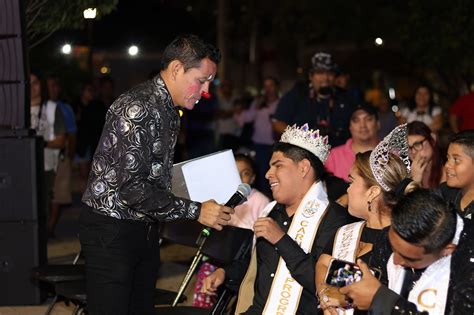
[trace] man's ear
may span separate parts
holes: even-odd
[[[311,168],[311,164],[309,160],[307,159],[303,159],[303,160],[299,162],[300,166],[300,170],[303,178],[307,176],[310,172]]]
[[[447,245],[446,246],[442,251],[442,256],[448,256],[452,254],[456,248],[456,245],[451,243]]]
[[[171,74],[171,78],[175,81],[178,74],[183,68],[183,64],[178,60],[172,60],[168,66],[169,70],[170,68]]]

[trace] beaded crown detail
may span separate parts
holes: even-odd
[[[328,143],[328,136],[320,136],[319,130],[315,130],[309,129],[308,124],[304,124],[303,126],[299,127],[295,125],[291,126],[287,126],[284,132],[281,137],[280,142],[288,143],[299,147],[305,149],[309,151],[319,158],[322,163],[325,163],[329,153],[330,147]]]
[[[378,184],[386,191],[390,191],[392,189],[383,182],[384,172],[389,160],[389,154],[392,153],[401,159],[409,172],[411,168],[410,161],[408,154],[408,145],[407,134],[408,136],[407,123],[402,125],[398,126],[377,145],[370,155],[370,168]]]

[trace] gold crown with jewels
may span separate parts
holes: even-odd
[[[328,143],[328,136],[321,136],[319,130],[309,129],[308,124],[304,124],[303,126],[299,127],[295,125],[291,126],[287,126],[284,132],[281,137],[280,142],[288,143],[299,147],[307,150],[319,158],[322,163],[326,163],[325,162],[329,154],[329,151],[331,147]]]

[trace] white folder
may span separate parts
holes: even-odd
[[[226,150],[214,153],[176,164],[173,166],[172,183],[172,191],[176,196],[185,198],[200,202],[206,201],[213,198],[217,203],[225,204],[236,191],[241,181],[232,150]]]

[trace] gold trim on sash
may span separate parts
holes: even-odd
[[[291,224],[288,230],[287,234],[291,236],[305,252],[310,253],[320,224],[325,216],[329,207],[329,202],[321,182],[317,182],[311,186],[296,211]],[[281,293],[288,289],[288,287],[291,283],[291,289],[297,289],[297,296],[293,296],[291,303],[285,310],[280,309],[278,312],[271,310],[271,315],[295,314],[297,310],[303,289],[301,285],[291,277],[290,273],[286,267],[284,260],[280,257],[278,265],[264,310],[262,314],[266,314],[268,306],[278,309],[278,303],[269,303],[272,298],[272,292],[275,288],[277,279],[283,282]],[[257,267],[256,251],[254,247],[249,267],[240,287],[235,314],[240,314],[246,311],[252,305],[254,294],[254,288],[256,277]],[[271,211],[276,204],[275,200],[267,206],[263,212],[266,216]],[[305,229],[309,227],[309,223],[316,223],[316,226],[311,226],[312,232],[310,236]],[[317,211],[323,207],[325,211]],[[285,293],[286,298],[292,297]],[[280,300],[281,294],[276,297]]]
[[[306,253],[310,253],[319,227],[328,210],[329,202],[323,186],[321,182],[316,182],[307,192],[295,213],[291,224],[287,233]],[[265,306],[262,314],[277,315],[295,314],[298,308],[303,288],[298,282],[293,279],[284,259],[280,257],[279,262]],[[286,306],[281,303],[285,301]],[[290,287],[288,281],[292,283]]]

